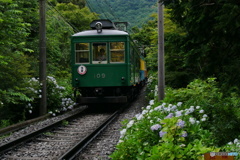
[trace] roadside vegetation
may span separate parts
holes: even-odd
[[[120,132],[121,133],[121,137],[115,151],[111,156],[112,159],[147,159],[151,160],[156,159],[203,159],[203,154],[210,152],[235,152],[240,154],[239,148],[240,144],[239,138],[240,132],[239,128],[240,118],[240,107],[239,109],[240,100],[238,94],[233,94],[228,97],[224,97],[223,94],[217,86],[217,83],[214,78],[209,78],[206,80],[201,80],[197,79],[192,82],[185,88],[176,89],[168,88],[166,90],[166,96],[164,100],[159,102],[154,94],[158,91],[155,90],[156,80],[151,77],[147,87],[149,91],[148,98],[151,98],[149,105],[144,108],[142,112],[130,120],[126,120],[122,122],[123,126]],[[239,160],[239,156],[234,158]]]
[[[22,121],[39,116],[39,102],[41,95],[40,84],[38,80],[39,74],[39,0],[0,0],[0,38],[1,36],[0,45],[0,82],[0,128]],[[47,51],[47,98],[48,112],[54,116],[54,115],[71,108],[74,103],[71,86],[70,53],[70,36],[76,32],[89,28],[89,24],[93,19],[97,19],[97,15],[91,12],[85,5],[85,1],[81,0],[77,0],[73,2],[66,0],[48,0],[46,5]]]

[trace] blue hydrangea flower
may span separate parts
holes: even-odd
[[[168,119],[166,118],[172,118],[173,117],[173,113],[169,113],[169,115],[164,118]]]
[[[159,133],[160,138],[161,137],[162,137],[168,132],[160,131]]]
[[[186,131],[183,131],[181,137],[187,137],[188,135]]]
[[[161,128],[161,125],[157,124],[156,124],[152,126],[151,125],[151,129],[152,131],[157,130]]]
[[[180,126],[178,127],[183,128],[185,125],[185,121],[184,121],[180,119],[179,121],[178,119],[177,126]]]

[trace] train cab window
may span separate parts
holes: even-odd
[[[89,43],[76,43],[75,49],[76,57],[76,63],[89,63],[89,50],[90,52],[89,47]]]
[[[124,63],[125,55],[125,46],[124,42],[111,42],[110,45],[110,56],[111,54],[110,61],[112,63]]]
[[[92,58],[93,56],[93,60],[92,63],[95,64],[107,64],[107,44],[105,43],[92,43],[93,54]]]

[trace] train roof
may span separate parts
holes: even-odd
[[[72,35],[73,37],[84,36],[98,36],[113,35],[129,35],[127,32],[113,29],[103,29],[102,32],[98,33],[100,32],[97,32],[97,30],[88,30],[76,33],[73,35]]]

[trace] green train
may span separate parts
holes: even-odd
[[[71,55],[72,77],[72,83],[74,90],[74,94],[76,97],[76,102],[81,104],[102,103],[125,103],[132,99],[137,93],[141,87],[145,84],[147,77],[146,62],[145,64],[144,57],[140,54],[139,50],[131,39],[129,33],[116,29],[115,24],[109,20],[95,20],[90,24],[91,30],[82,31],[71,36]]]

